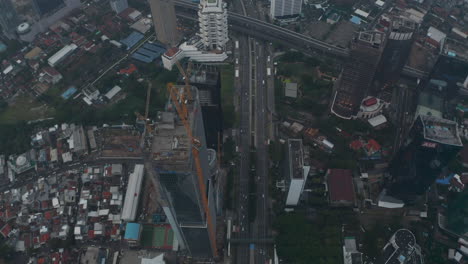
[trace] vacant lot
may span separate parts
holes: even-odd
[[[21,121],[29,121],[46,118],[53,117],[55,113],[54,109],[46,105],[39,102],[34,98],[28,95],[19,95],[15,100],[13,104],[9,105],[7,109],[4,112],[0,113],[0,124],[12,124]]]

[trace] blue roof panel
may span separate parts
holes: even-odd
[[[144,38],[144,35],[138,32],[133,31],[129,36],[128,36],[120,41],[121,43],[126,45],[128,50],[134,46],[141,40]]]
[[[132,58],[133,58],[140,61],[145,63],[149,63],[152,62],[151,58],[148,57],[138,53],[134,53],[132,54]]]
[[[160,53],[164,53],[166,50],[165,48],[156,44],[146,43],[143,46],[143,48],[150,50],[154,52]]]
[[[124,239],[129,240],[139,240],[140,228],[140,224],[136,223],[127,223],[125,232],[124,237]]]

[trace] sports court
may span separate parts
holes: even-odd
[[[170,226],[166,224],[164,225],[153,225],[149,224],[147,225],[143,225],[142,235],[141,242],[142,246],[146,248],[151,248],[166,249],[171,250],[173,247],[174,238],[174,234]]]

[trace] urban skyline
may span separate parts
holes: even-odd
[[[320,263],[334,264],[391,263],[466,263],[468,259],[467,191],[468,177],[468,117],[468,28],[465,24],[468,3],[461,1],[321,1],[274,0],[270,2],[237,0],[114,0],[92,1],[70,0],[44,1],[0,1],[0,112],[0,263],[237,263],[241,264]]]

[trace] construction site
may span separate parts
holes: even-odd
[[[141,209],[142,222],[157,224],[162,221],[155,221],[155,216],[162,216],[169,225],[174,234],[174,239],[178,242],[179,252],[193,258],[210,261],[217,258],[218,249],[217,238],[217,210],[216,202],[221,194],[222,185],[218,184],[218,165],[215,150],[207,148],[205,131],[198,89],[189,83],[190,65],[185,72],[181,65],[177,65],[185,81],[185,85],[166,84],[170,98],[164,110],[157,112],[156,116],[152,118],[148,117],[151,86],[148,87],[145,115],[136,113],[138,123],[143,127],[139,148],[142,152],[146,173]]]

